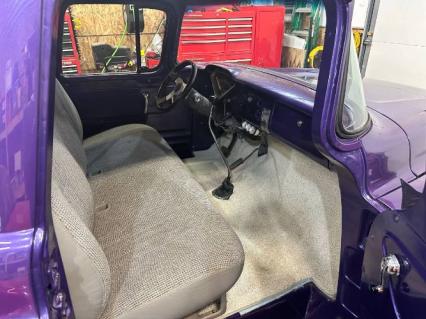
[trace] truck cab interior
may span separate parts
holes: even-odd
[[[229,14],[229,4],[205,2],[216,10],[201,10],[189,2],[161,0],[119,4],[63,2],[58,38],[55,87],[51,206],[54,225],[76,318],[224,318],[234,314],[246,312],[308,283],[327,299],[336,298],[339,269],[341,230],[341,203],[338,177],[331,164],[317,150],[312,140],[311,124],[315,89],[295,77],[281,78],[279,69],[264,65],[241,65],[253,56],[222,56],[216,61],[201,61],[183,49],[182,44],[202,45],[202,40],[190,35],[180,39],[185,30],[195,30],[197,14],[217,15],[222,11]],[[124,32],[107,41],[99,35],[100,29],[88,36],[83,12],[88,12],[87,21],[99,19],[114,25],[114,7],[119,8],[119,16]],[[238,16],[233,18],[236,44],[248,36],[247,26],[255,17]],[[79,52],[79,61],[72,63],[72,52]],[[218,32],[209,28],[203,36]],[[68,37],[80,38],[78,44]],[[273,14],[284,14],[277,8]],[[237,14],[249,14],[242,9]],[[155,36],[162,38],[155,44]],[[101,12],[100,6],[109,7]]]

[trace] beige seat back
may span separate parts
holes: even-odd
[[[85,172],[86,161],[82,144],[82,131],[80,119],[76,113],[74,106],[59,83],[57,82],[54,124],[51,206],[55,230],[64,266],[76,318],[99,318],[105,308],[109,295],[111,282],[109,265],[105,255],[93,234],[94,220],[94,203],[92,191]]]
[[[84,171],[86,171],[87,159],[82,145],[83,141],[83,130],[81,120],[74,104],[58,80],[56,80],[55,95],[55,113],[54,117],[55,125],[55,134],[64,144]]]

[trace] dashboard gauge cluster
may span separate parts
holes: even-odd
[[[270,100],[252,92],[247,92],[247,89],[243,88],[239,89],[236,89],[229,100],[229,104],[227,104],[227,108],[242,124],[245,122],[249,124],[247,132],[253,131],[252,126],[257,130],[262,131],[269,132],[269,121],[273,108],[274,103]]]
[[[220,70],[215,70],[211,75],[211,80],[213,88],[214,93],[217,100],[219,100],[223,98],[235,87],[235,83],[230,74],[229,75],[226,71]]]
[[[263,131],[269,133],[269,120],[271,116],[274,104],[272,99],[250,88],[235,81],[232,75],[226,70],[218,68],[214,68],[210,74],[211,81],[216,101],[223,101],[224,114],[232,115],[240,124],[242,129],[249,134],[253,136],[260,136]]]

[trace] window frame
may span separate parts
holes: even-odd
[[[356,62],[351,60],[351,47],[353,43],[352,33],[350,33],[350,40],[349,47],[347,51],[347,59],[345,60],[344,71],[344,76],[345,80],[342,86],[342,93],[339,100],[339,106],[336,113],[336,132],[337,136],[343,139],[352,139],[363,136],[369,132],[372,126],[372,120],[370,115],[368,111],[368,104],[365,105],[365,111],[367,115],[367,118],[362,126],[356,130],[349,131],[344,127],[343,122],[343,117],[346,99],[346,91],[349,89],[347,80],[351,61],[352,63]],[[361,76],[361,81],[363,80]]]
[[[130,76],[152,74],[156,74],[164,68],[166,64],[163,53],[161,54],[159,64],[152,69],[142,68],[142,59],[140,47],[140,35],[141,37],[139,15],[135,15],[135,39],[136,61],[136,70],[129,72],[115,72],[95,73],[69,74],[63,73],[62,64],[63,55],[62,52],[64,25],[64,19],[66,11],[71,5],[97,4],[102,5],[133,5],[138,10],[139,8],[163,11],[166,16],[165,29],[163,38],[162,53],[168,51],[165,50],[166,44],[166,39],[168,38],[171,7],[161,2],[154,5],[151,3],[148,5],[143,2],[135,0],[133,1],[120,1],[94,0],[90,1],[64,1],[61,6],[60,11],[59,28],[57,33],[58,37],[56,53],[56,57],[57,61],[56,70],[57,77],[66,78],[96,77],[113,76]]]

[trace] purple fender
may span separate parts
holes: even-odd
[[[48,107],[52,98],[49,93],[53,87],[54,71],[54,63],[52,63],[53,39],[58,33],[52,26],[57,25],[58,17],[53,14],[57,11],[55,0],[45,1],[31,0],[23,2],[6,0],[0,2],[0,48],[0,73],[2,77],[0,84],[0,248],[0,318],[48,318],[49,310],[47,296],[55,296],[58,290],[68,294],[65,280],[58,280],[62,271],[61,264],[53,261],[59,258],[53,233],[49,237],[49,247],[47,247],[48,232],[46,214],[50,204],[48,184],[51,147],[51,129]]]

